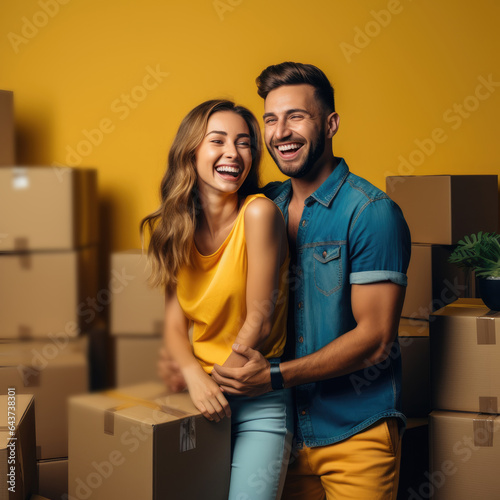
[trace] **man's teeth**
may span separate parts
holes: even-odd
[[[280,145],[279,144],[278,149],[280,152],[288,151],[294,149],[299,149],[301,146],[302,145],[297,143],[293,143],[291,144]]]
[[[239,168],[235,167],[225,166],[221,166],[216,168],[216,170],[219,172],[225,172],[234,174],[238,174],[239,172]]]

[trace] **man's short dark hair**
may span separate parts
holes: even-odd
[[[324,107],[326,112],[330,113],[335,111],[334,90],[326,75],[318,68],[315,65],[290,62],[284,62],[277,65],[272,65],[263,70],[256,80],[259,96],[265,99],[272,90],[285,85],[309,84],[315,88],[315,96]]]

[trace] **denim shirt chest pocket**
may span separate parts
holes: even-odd
[[[315,247],[313,252],[314,276],[315,285],[318,291],[327,296],[332,294],[340,289],[342,285],[342,272],[341,249],[341,245],[320,245]]]

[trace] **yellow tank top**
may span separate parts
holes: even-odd
[[[193,349],[196,357],[206,372],[210,373],[215,363],[222,365],[232,351],[231,347],[247,316],[246,301],[246,287],[248,266],[244,224],[244,214],[247,206],[255,199],[265,195],[257,194],[246,198],[229,234],[221,246],[213,254],[206,256],[199,253],[194,244],[191,252],[192,262],[190,266],[183,266],[178,273],[177,294],[180,305],[188,319],[193,322]],[[282,356],[286,339],[286,324],[288,300],[288,289],[287,276],[289,257],[287,251],[287,256],[280,269],[279,292],[273,316],[272,331],[260,350],[266,358]]]

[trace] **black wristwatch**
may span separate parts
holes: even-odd
[[[273,390],[274,391],[284,389],[284,382],[283,377],[281,373],[280,366],[279,362],[278,364],[271,364],[270,368],[271,386]]]

